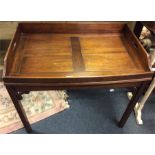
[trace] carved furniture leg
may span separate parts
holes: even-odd
[[[143,82],[139,88],[137,89],[136,94],[135,92],[129,103],[120,121],[118,125],[120,126],[118,127],[123,127],[132,111],[134,108],[141,95],[142,95],[146,88],[146,85],[149,83],[147,82]]]
[[[24,110],[22,105],[19,100],[19,95],[17,91],[13,89],[15,88],[8,86],[6,86],[6,88],[11,98],[16,109],[23,124],[27,132],[30,133],[32,132],[32,129],[30,125]]]

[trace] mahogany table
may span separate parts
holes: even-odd
[[[30,91],[64,89],[90,88],[95,87],[137,87],[139,88],[131,100],[119,123],[119,127],[123,127],[138,100],[152,79],[153,75],[149,67],[146,51],[141,45],[136,37],[130,30],[126,24],[120,23],[89,22],[88,22],[55,22],[51,23],[20,23],[11,42],[5,58],[5,68],[3,74],[4,83],[27,132],[33,132],[22,106],[20,102],[22,98],[21,94],[26,93]]]

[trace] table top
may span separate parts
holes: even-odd
[[[89,81],[89,79],[96,81],[97,78],[102,80],[105,79],[121,80],[119,79],[137,78],[142,80],[142,78],[152,78],[152,73],[149,68],[146,52],[134,35],[125,24],[97,23],[92,22],[88,23],[75,22],[73,23],[49,23],[51,24],[23,23],[19,24],[17,31],[8,50],[5,61],[6,68],[5,66],[4,80],[11,79],[17,79],[16,82],[21,79],[26,79],[31,81],[47,79],[51,82],[52,80],[60,82],[56,79],[69,81],[70,79],[74,80],[81,79]]]

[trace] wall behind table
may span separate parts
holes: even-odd
[[[11,39],[12,38],[15,31],[18,23],[16,22],[0,22],[0,50],[2,51],[6,50]]]

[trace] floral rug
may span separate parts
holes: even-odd
[[[29,120],[31,124],[41,120],[50,116],[66,109],[69,108],[68,102],[66,101],[67,97],[67,95],[65,91],[37,91],[33,92],[33,91],[28,94],[24,94],[23,96],[23,100],[21,101],[25,110]],[[23,126],[22,123],[18,115],[10,98],[4,85],[3,86],[3,82],[0,82],[0,133],[9,133],[24,127]]]

